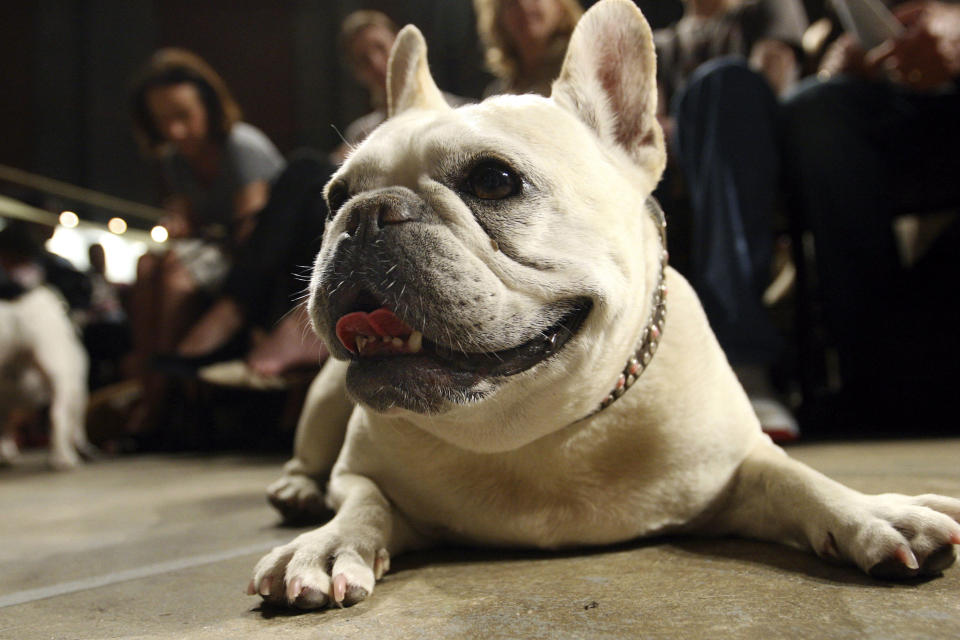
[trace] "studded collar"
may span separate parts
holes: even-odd
[[[608,407],[623,395],[629,387],[633,385],[650,363],[659,345],[665,325],[667,287],[665,283],[665,274],[669,256],[667,251],[666,224],[664,212],[654,197],[650,196],[645,203],[645,208],[653,220],[659,232],[660,248],[660,257],[659,272],[652,296],[650,313],[642,335],[639,348],[630,357],[611,390],[598,407],[582,419],[590,418]]]

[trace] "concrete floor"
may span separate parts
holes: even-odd
[[[877,582],[849,568],[826,565],[814,557],[775,545],[735,540],[663,539],[591,552],[558,554],[447,550],[400,557],[370,600],[349,609],[295,615],[260,609],[259,601],[244,594],[251,567],[264,551],[301,531],[281,528],[263,497],[263,489],[277,474],[282,460],[232,456],[130,457],[99,463],[69,474],[47,473],[38,454],[17,467],[0,471],[0,638],[9,640],[139,638],[592,638],[960,638],[960,567],[934,580],[908,585]],[[790,453],[838,479],[864,491],[938,492],[960,497],[960,440],[800,445]]]

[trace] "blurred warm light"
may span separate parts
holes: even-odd
[[[79,218],[75,212],[66,210],[60,214],[59,219],[59,223],[63,226],[67,228],[74,228],[78,226],[79,222]]]
[[[68,260],[78,269],[85,270],[89,268],[88,249],[91,244],[98,243],[103,246],[106,254],[107,277],[111,282],[130,283],[135,280],[137,260],[148,250],[147,243],[131,239],[128,235],[120,236],[95,227],[79,227],[74,229],[58,226],[53,236],[46,244],[48,250]]]
[[[152,228],[150,232],[150,235],[153,240],[158,243],[162,243],[166,242],[169,236],[167,229],[161,225],[157,225]]]
[[[114,234],[121,235],[126,232],[127,228],[127,223],[121,218],[114,217],[110,219],[107,225],[109,230]]]

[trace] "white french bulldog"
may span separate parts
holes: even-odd
[[[307,609],[356,603],[370,595],[393,555],[442,541],[495,546],[555,548],[607,544],[666,533],[732,534],[781,542],[855,564],[875,576],[899,578],[936,574],[953,563],[960,538],[960,500],[941,496],[865,495],[837,483],[787,456],[765,436],[687,281],[666,265],[662,213],[649,197],[665,165],[664,139],[656,118],[655,60],[650,28],[629,0],[603,0],[582,16],[551,97],[503,96],[456,109],[448,108],[429,74],[423,37],[410,25],[399,34],[389,65],[389,119],[347,160],[326,188],[331,214],[311,283],[311,319],[335,358],[314,383],[297,438],[295,456],[269,494],[287,515],[318,510],[323,500],[320,485],[330,476],[324,500],[337,513],[327,524],[269,552],[256,566],[248,591],[271,603]]]
[[[67,314],[65,302],[47,286],[37,286],[11,300],[0,300],[0,464],[11,464],[20,454],[7,413],[17,407],[37,408],[48,404],[51,426],[50,449],[50,463],[53,468],[63,470],[75,467],[82,461],[78,452],[92,456],[93,448],[87,440],[85,424],[88,360],[87,355]]]

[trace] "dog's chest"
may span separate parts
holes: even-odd
[[[667,530],[690,519],[691,500],[663,500],[665,493],[684,494],[675,479],[650,464],[643,451],[655,450],[651,443],[635,437],[631,443],[614,438],[607,442],[591,442],[589,446],[558,446],[549,440],[502,454],[475,454],[440,442],[412,427],[402,433],[393,427],[377,434],[375,447],[365,449],[365,460],[357,462],[397,507],[419,529],[438,538],[462,543],[552,548],[588,544],[609,544]]]

